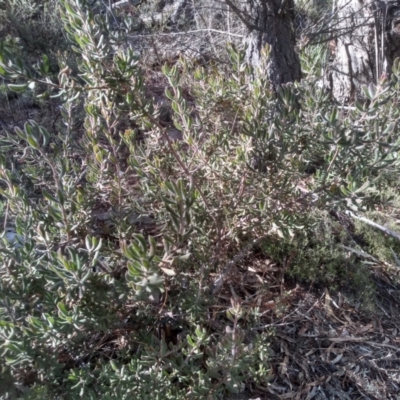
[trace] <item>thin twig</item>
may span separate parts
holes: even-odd
[[[224,34],[229,36],[233,36],[241,38],[245,37],[242,35],[224,31],[211,28],[202,28],[204,29],[199,29],[187,31],[180,32],[160,33],[149,34],[141,35],[133,35],[134,38],[143,37],[143,38],[148,37],[170,36],[185,35],[187,35],[193,33],[205,32],[209,33],[213,32],[214,33]]]

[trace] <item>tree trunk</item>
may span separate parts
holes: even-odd
[[[174,5],[174,9],[172,13],[168,22],[169,25],[179,28],[179,27],[186,26],[192,22],[194,18],[194,10],[192,2],[189,2],[189,0],[177,0]]]
[[[362,87],[371,83],[376,83],[383,74],[390,74],[393,61],[400,56],[400,1],[382,0],[337,0],[337,15],[338,25],[334,28],[338,30],[340,36],[336,40],[336,47],[332,70],[332,89],[334,97],[339,101],[343,103],[354,101],[356,97],[362,97]]]
[[[295,81],[301,79],[301,72],[300,61],[295,49],[296,41],[294,25],[294,20],[295,16],[293,0],[247,0],[239,2],[246,5],[243,11],[231,0],[225,0],[230,7],[240,18],[248,30],[245,40],[247,47],[246,56],[248,62],[255,66],[259,65],[260,57],[260,53],[267,43],[270,47],[270,56],[268,68],[268,73],[271,83],[276,87],[284,83]]]

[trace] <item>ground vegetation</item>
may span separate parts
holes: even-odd
[[[215,2],[121,2],[70,0],[16,0],[0,3],[0,74],[2,78],[0,120],[0,218],[2,235],[0,245],[0,395],[6,399],[151,399],[312,399],[396,399],[400,390],[399,361],[400,322],[399,307],[399,131],[400,65],[395,60],[390,73],[362,87],[362,96],[346,104],[336,101],[326,78],[332,49],[323,28],[329,18],[319,15],[331,5],[298,3],[293,12],[296,29],[296,56],[301,62],[303,78],[280,84],[271,81],[271,46],[261,46],[258,63],[250,63],[242,40],[249,32],[234,9],[222,0],[216,14]],[[194,37],[205,46],[189,52]]]

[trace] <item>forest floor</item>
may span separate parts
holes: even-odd
[[[331,293],[326,289],[297,285],[284,281],[282,274],[272,263],[268,266],[261,260],[257,260],[244,270],[237,269],[226,283],[220,294],[220,299],[222,303],[234,295],[240,298],[250,298],[250,301],[243,301],[242,305],[259,306],[264,323],[258,331],[267,330],[271,331],[271,382],[266,388],[254,387],[237,399],[327,399],[331,400],[370,399],[375,400],[400,399],[400,285],[395,283],[385,271],[375,269],[371,274],[377,290],[374,299],[370,304],[358,304],[351,300],[351,294]],[[261,289],[268,286],[268,290]]]

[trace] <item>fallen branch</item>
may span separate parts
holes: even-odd
[[[391,230],[390,229],[376,223],[364,217],[357,216],[357,215],[350,211],[346,211],[346,214],[350,216],[355,219],[359,220],[371,226],[380,230],[386,234],[400,241],[400,234],[397,233]]]

